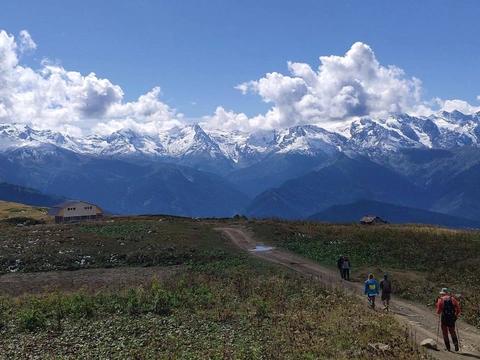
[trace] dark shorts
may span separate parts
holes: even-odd
[[[381,300],[383,301],[390,300],[391,296],[391,293],[387,292],[389,293],[385,292],[382,292],[381,296]]]

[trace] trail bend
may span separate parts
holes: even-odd
[[[312,276],[323,284],[347,291],[360,297],[365,300],[363,293],[363,286],[359,283],[344,281],[340,279],[337,271],[322,266],[315,262],[285,250],[267,247],[259,251],[255,251],[256,245],[263,245],[256,242],[253,235],[243,227],[222,227],[216,229],[227,236],[236,246],[258,258],[281,265],[302,274]],[[423,305],[400,299],[393,299],[390,307],[394,315],[400,322],[409,326],[418,345],[425,338],[437,339],[438,316],[431,309]],[[480,359],[480,331],[474,327],[458,319],[457,324],[461,346],[461,351],[457,353],[452,352],[427,350],[430,355],[438,359],[452,359],[473,358]],[[438,343],[439,349],[443,349],[443,340],[440,334]]]

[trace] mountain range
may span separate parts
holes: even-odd
[[[166,213],[191,216],[228,216],[238,213],[259,217],[306,218],[334,206],[349,204],[365,199],[480,221],[480,113],[468,115],[455,111],[437,113],[427,117],[417,117],[404,114],[393,114],[383,118],[364,117],[342,124],[325,121],[325,125],[302,125],[276,130],[247,132],[204,129],[199,125],[187,125],[147,135],[127,128],[104,136],[96,135],[77,137],[50,130],[41,130],[18,124],[0,124],[0,181],[36,189],[44,193],[94,202],[114,213],[136,214],[141,213]]]

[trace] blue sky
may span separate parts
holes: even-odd
[[[132,100],[156,86],[161,86],[163,101],[189,116],[196,117],[213,113],[218,105],[252,116],[271,108],[256,94],[243,95],[233,87],[247,81],[258,79],[270,72],[288,73],[287,61],[308,63],[315,69],[319,64],[318,56],[343,55],[355,42],[360,41],[369,45],[382,65],[393,64],[404,70],[408,77],[414,76],[422,81],[424,98],[461,99],[477,105],[480,92],[480,25],[480,2],[472,0],[454,1],[332,1],[298,0],[294,1],[218,0],[144,1],[106,0],[100,1],[14,0],[1,2],[0,27],[14,35],[24,28],[28,31],[38,46],[35,52],[22,58],[21,62],[37,69],[42,58],[49,58],[69,70],[75,70],[85,74],[92,72],[121,86],[125,94],[124,100]]]

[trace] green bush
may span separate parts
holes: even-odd
[[[13,225],[18,225],[29,226],[34,225],[45,224],[45,221],[37,219],[26,217],[13,217],[2,220],[2,222]]]
[[[153,291],[152,300],[152,305],[151,309],[153,313],[158,314],[156,315],[166,316],[171,314],[172,310],[176,305],[175,298],[173,294],[163,289],[160,288]]]
[[[95,298],[89,295],[82,293],[75,293],[77,294],[69,295],[65,296],[63,303],[63,310],[65,314],[76,319],[87,318],[93,317],[96,311],[96,305]]]
[[[261,299],[256,299],[254,300],[255,312],[255,316],[260,319],[264,319],[270,317],[271,310],[268,301]]]
[[[141,313],[142,312],[142,308],[138,292],[134,289],[130,289],[127,294],[126,299],[126,305],[125,309],[128,314],[131,315],[137,315]]]
[[[38,309],[34,308],[28,308],[22,309],[18,312],[18,319],[20,323],[20,328],[24,330],[30,331],[34,331],[45,328],[47,325],[47,321],[46,317],[44,313]]]

